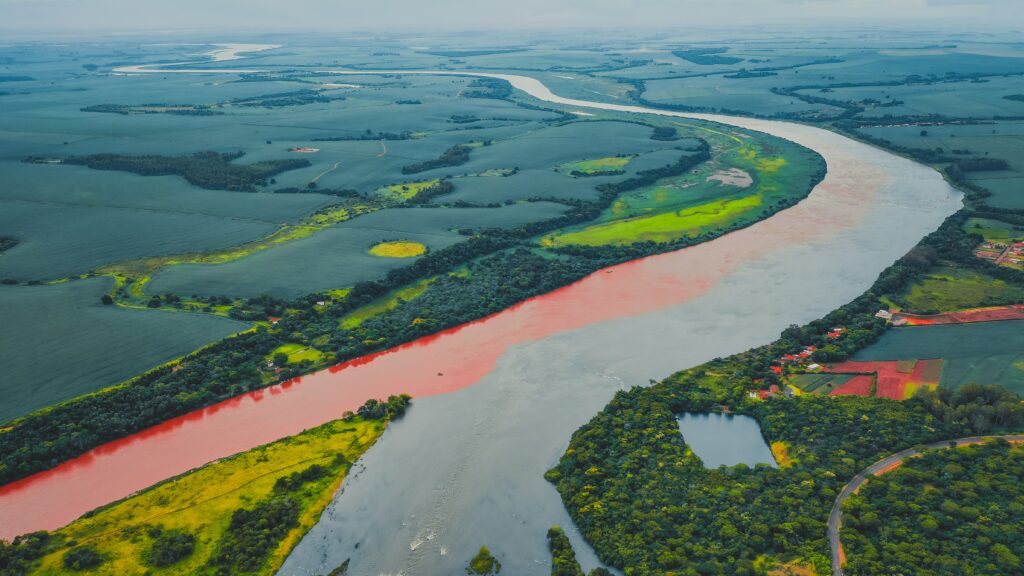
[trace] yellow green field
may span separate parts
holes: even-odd
[[[408,258],[421,255],[427,253],[427,247],[419,242],[407,241],[392,241],[379,243],[370,248],[369,253],[374,256],[392,258]]]
[[[407,182],[385,186],[378,191],[389,196],[406,200],[410,199],[414,197],[424,190],[440,184],[439,178],[430,180]]]
[[[693,208],[650,216],[625,219],[587,227],[581,230],[564,234],[548,236],[541,241],[544,246],[586,245],[591,246],[614,245],[623,245],[646,241],[663,242],[673,241],[685,237],[692,237],[713,228],[729,225],[745,215],[761,207],[762,203],[760,196],[750,196],[745,198],[716,200]]]
[[[633,158],[633,156],[614,156],[595,159],[591,159],[566,163],[558,167],[558,171],[567,174],[595,175],[604,174],[615,174],[622,173],[624,168]]]
[[[384,430],[384,422],[355,419],[349,422],[339,420],[211,464],[161,484],[76,521],[54,534],[67,545],[44,557],[33,574],[67,574],[62,558],[71,544],[93,546],[104,558],[103,564],[87,573],[108,575],[175,574],[193,574],[202,572],[225,534],[233,513],[240,508],[252,508],[256,503],[271,497],[278,480],[316,465],[326,467],[330,473],[304,484],[291,495],[300,503],[299,524],[278,543],[255,574],[273,574],[302,536],[313,526],[341,483],[348,469],[376,440]],[[152,534],[156,526],[165,531],[178,530],[195,536],[195,550],[183,560],[162,569],[147,565],[145,559],[153,541]]]
[[[793,458],[789,451],[789,447],[786,442],[779,441],[771,443],[770,449],[779,467],[784,468],[792,466],[793,462]]]
[[[288,343],[280,346],[273,350],[267,357],[272,358],[277,354],[286,354],[288,357],[288,363],[296,363],[302,361],[318,362],[324,358],[325,354],[315,348],[293,343]]]

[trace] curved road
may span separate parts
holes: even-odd
[[[1004,439],[1012,443],[1024,443],[1024,434],[1014,435],[975,436],[935,442],[918,447],[909,448],[893,454],[874,463],[856,475],[842,490],[833,505],[828,522],[828,538],[830,547],[833,576],[844,576],[842,566],[845,561],[839,534],[842,522],[842,507],[846,500],[860,489],[871,477],[883,474],[897,467],[906,459],[918,456],[925,451],[949,447],[977,444],[990,440],[999,438]]]

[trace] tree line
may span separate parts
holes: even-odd
[[[222,153],[206,151],[181,156],[143,155],[139,156],[107,153],[82,156],[68,156],[61,161],[65,164],[79,165],[98,170],[125,171],[144,176],[171,175],[181,176],[193,185],[207,189],[252,192],[259,186],[267,186],[267,179],[282,172],[310,166],[310,162],[305,159],[264,160],[250,164],[235,164],[234,161],[244,156],[243,152]],[[28,156],[24,161],[30,163],[46,163],[48,159]]]

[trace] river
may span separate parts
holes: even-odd
[[[879,273],[961,206],[960,196],[932,169],[817,127],[775,121],[682,113],[560,98],[532,77],[480,74],[505,79],[531,96],[561,105],[712,120],[778,135],[818,151],[828,162],[828,175],[803,202],[757,224],[697,246],[620,265],[476,323],[384,353],[226,402],[104,447],[57,468],[0,489],[1,537],[64,524],[86,511],[204,463],[330,420],[368,398],[406,391],[417,397],[411,410],[367,452],[323,516],[285,563],[281,574],[321,574],[351,557],[351,574],[459,574],[479,546],[488,545],[511,574],[547,574],[550,570],[544,534],[552,523],[564,526],[587,570],[597,564],[592,552],[579,538],[556,492],[541,476],[562,454],[573,431],[598,412],[616,390],[667,376],[672,372],[774,340],[787,325],[813,320],[862,293]],[[121,73],[154,72],[148,67],[118,69]]]

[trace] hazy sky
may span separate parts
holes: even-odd
[[[584,27],[621,28],[711,27],[792,24],[798,26],[816,25],[871,24],[942,27],[954,30],[964,27],[1024,28],[1024,0],[359,0],[0,0],[0,29],[12,34],[51,31],[164,30],[188,29],[205,30],[224,28],[291,31],[305,29],[332,30],[419,30],[499,28]]]

